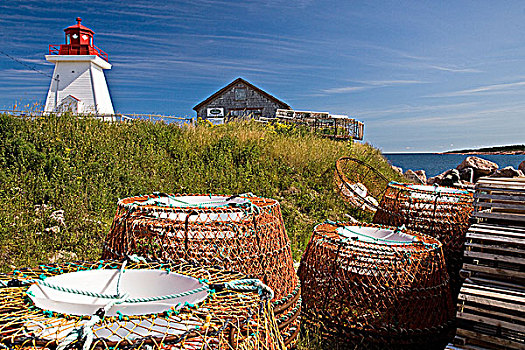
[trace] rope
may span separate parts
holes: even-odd
[[[421,185],[406,183],[402,183],[394,181],[390,181],[389,185],[394,185],[410,189],[411,190],[418,191],[424,194],[431,192],[431,194],[444,195],[451,195],[451,196],[455,195],[468,194],[472,193],[467,190],[463,190],[455,188],[440,186],[438,184],[430,185]],[[429,189],[419,189],[414,186],[434,187],[431,191]]]
[[[75,341],[82,342],[82,350],[89,350],[93,341],[94,337],[93,326],[101,321],[101,317],[97,315],[93,315],[90,320],[83,325],[79,327],[73,328],[71,332],[61,341],[56,350],[66,350],[66,348]]]
[[[142,263],[147,263],[147,260],[143,257],[139,256],[135,254],[131,254],[133,255],[128,255],[127,258],[133,262],[137,263],[144,262]],[[105,246],[105,248],[109,250],[109,248]],[[112,251],[112,253],[116,253]]]
[[[230,202],[230,201],[240,196],[238,195],[232,196],[220,201],[212,201],[197,203],[190,203],[179,199],[175,196],[168,194],[164,193],[154,192],[153,194],[157,196],[157,198],[149,198],[144,201],[136,201],[124,205],[128,207],[154,205],[162,207],[173,208],[189,207],[202,209],[209,208],[213,205],[218,208],[225,207],[231,205],[241,208],[241,209],[246,207],[250,208],[250,213],[256,212],[257,214],[259,208],[255,205],[247,198],[242,198],[247,202],[243,203]],[[168,204],[157,200],[162,197],[165,197],[182,204],[181,205]]]
[[[50,78],[54,78],[53,77],[47,73],[41,71],[32,66],[29,65],[25,63],[19,59],[10,55],[5,52],[1,50],[0,49],[0,53],[12,60],[24,66],[29,69],[34,71],[40,74]],[[53,79],[57,80],[57,78],[55,78]]]
[[[93,342],[94,338],[93,327],[103,319],[108,310],[115,305],[126,303],[141,303],[173,299],[187,296],[202,292],[214,293],[216,288],[225,290],[246,291],[257,291],[260,296],[268,295],[270,300],[274,298],[274,291],[258,279],[242,279],[229,282],[219,285],[209,285],[200,280],[203,285],[202,287],[187,291],[168,295],[140,298],[129,298],[129,293],[120,294],[119,288],[121,276],[125,270],[126,262],[124,262],[119,270],[117,285],[117,295],[110,295],[59,286],[40,280],[13,280],[8,282],[0,280],[0,288],[28,285],[36,283],[57,290],[69,293],[89,296],[99,298],[112,299],[102,308],[95,314],[91,316],[90,320],[81,326],[73,328],[60,343],[55,350],[66,350],[73,343],[77,341],[82,343],[82,350],[89,350]]]
[[[265,293],[269,295],[269,299],[273,299],[274,293],[272,289],[257,279],[241,279],[243,280],[238,280],[225,283],[225,289],[237,290],[244,291],[252,291],[257,290],[259,295],[263,296]]]
[[[386,242],[395,244],[400,245],[408,245],[421,244],[428,247],[435,247],[435,244],[426,242],[419,240],[415,240],[407,242],[408,241],[400,241],[374,237],[363,233],[353,231],[346,226],[342,226],[340,222],[336,222],[329,220],[325,220],[325,224],[326,223],[340,227],[344,230],[348,231],[357,235],[366,237],[372,240],[376,243],[381,244],[380,242]],[[401,231],[407,230],[404,224],[403,224],[386,237],[388,237],[396,233],[401,234],[405,234]],[[352,240],[357,240],[359,239],[346,237],[340,240],[346,242]],[[337,234],[344,237],[343,235],[336,231]]]
[[[117,283],[117,294],[105,294],[55,285],[41,280],[28,280],[24,281],[16,280],[20,286],[24,285],[37,284],[41,285],[63,292],[93,297],[103,299],[112,299],[111,307],[116,304],[129,303],[142,303],[180,298],[203,292],[210,292],[215,290],[211,286],[201,281],[203,286],[195,289],[183,292],[159,296],[136,298],[129,298],[129,294],[120,295],[118,288],[122,272],[123,274],[125,263],[119,271],[119,280]],[[261,296],[265,293],[270,295],[273,300],[274,293],[272,289],[257,279],[242,279],[225,283],[220,289],[225,289],[245,291],[253,291],[257,290]],[[4,281],[0,281],[2,288],[8,287],[8,283]],[[106,305],[105,309],[111,308]]]
[[[393,234],[400,233],[401,233],[402,227],[399,228],[394,231],[389,235],[387,237],[383,238],[374,237],[369,235],[351,230],[346,226],[345,225],[342,229],[348,231],[357,235],[365,237],[370,239],[374,241],[385,242],[399,244],[405,244],[409,245],[415,243],[414,241],[401,241],[386,239],[389,237]],[[351,238],[344,238],[347,240],[353,239]]]

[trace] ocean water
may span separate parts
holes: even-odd
[[[420,169],[425,170],[427,177],[435,176],[449,169],[457,167],[468,155],[456,154],[413,153],[385,153],[384,155],[389,161],[393,165],[400,167],[405,171],[410,168],[415,171]],[[517,169],[519,164],[525,160],[525,155],[473,155],[494,162],[501,168],[508,166],[512,166]]]

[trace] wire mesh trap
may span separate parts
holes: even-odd
[[[339,348],[375,348],[379,349],[398,348],[444,348],[454,313],[449,284],[449,280],[444,261],[441,243],[434,238],[405,229],[369,224],[360,225],[327,222],[316,227],[302,258],[299,273],[301,281],[303,303],[302,323],[312,334],[319,334],[323,342]]]
[[[18,270],[0,277],[0,347],[7,349],[53,349],[62,350],[81,347],[85,350],[96,349],[284,349],[284,344],[280,335],[270,302],[272,291],[258,280],[246,279],[243,274],[212,268],[205,268],[185,263],[121,262],[101,261],[93,263],[83,262],[48,265]]]
[[[180,258],[210,266],[221,266],[229,270],[240,271],[269,285],[275,293],[274,304],[279,324],[288,345],[297,338],[300,307],[300,290],[298,278],[293,268],[290,242],[285,230],[279,203],[272,199],[256,197],[250,194],[238,196],[165,194],[155,193],[148,195],[126,198],[119,201],[116,215],[111,229],[106,239],[106,250],[103,258],[119,258],[126,255],[135,254],[152,259],[166,261]]]
[[[350,157],[343,157],[337,160],[334,178],[338,191],[345,202],[352,206],[365,211],[373,213],[378,209],[379,203],[389,182],[386,177],[373,167],[358,159]]]
[[[454,299],[456,298],[461,287],[462,280],[459,275],[462,264],[464,243],[469,224],[469,219],[473,209],[473,193],[465,190],[447,187],[406,184],[391,182],[387,187],[380,204],[380,209],[374,214],[373,223],[396,226],[404,225],[411,230],[423,233],[438,239],[443,245],[443,250],[449,274],[451,278],[451,286]]]

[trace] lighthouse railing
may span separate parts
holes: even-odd
[[[49,54],[52,55],[59,55],[60,47],[60,45],[49,44]]]
[[[99,57],[100,57],[106,60],[107,61],[109,61],[108,54],[99,48],[95,45],[93,45],[93,47],[97,53]]]

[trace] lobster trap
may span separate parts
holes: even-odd
[[[447,267],[451,281],[452,294],[455,300],[461,287],[462,280],[459,274],[462,265],[463,249],[466,232],[469,226],[469,219],[473,209],[473,195],[470,191],[446,187],[399,183],[391,181],[376,169],[368,164],[357,159],[349,157],[339,158],[336,164],[335,179],[338,190],[344,200],[352,206],[370,213],[374,213],[372,223],[379,224],[397,226],[405,225],[409,229],[437,238],[443,245],[443,250]]]
[[[6,349],[54,349],[61,350],[80,347],[84,350],[98,349],[284,349],[284,344],[280,335],[271,306],[272,291],[258,280],[247,280],[242,274],[214,268],[205,268],[183,262],[176,263],[99,261],[94,263],[82,262],[47,265],[17,270],[0,277],[0,346]]]
[[[299,331],[300,297],[300,288],[298,278],[293,267],[290,242],[285,230],[279,203],[272,199],[256,197],[250,194],[238,196],[198,195],[188,195],[156,193],[148,195],[126,198],[119,201],[117,212],[110,231],[106,239],[104,258],[116,258],[131,254],[135,254],[151,259],[166,261],[180,258],[209,266],[220,266],[232,271],[240,271],[267,284],[276,293],[273,301],[279,325],[287,346],[294,342]]]
[[[443,250],[449,274],[451,278],[451,287],[455,299],[461,287],[462,280],[459,275],[462,265],[464,244],[467,231],[469,227],[469,219],[473,209],[473,192],[454,188],[435,186],[396,183],[391,182],[387,187],[381,201],[379,208],[374,215],[373,222],[379,224],[398,226],[404,225],[409,229],[423,233],[438,239],[443,245]]]
[[[358,159],[347,157],[343,157],[337,160],[334,178],[337,189],[339,193],[345,202],[354,207],[368,212],[373,213],[378,209],[379,203],[389,182],[386,177],[373,167]]]
[[[433,238],[410,230],[370,224],[359,225],[327,222],[316,227],[302,258],[299,273],[301,281],[303,304],[302,323],[311,333],[320,335],[322,342],[334,347],[347,348],[410,348],[419,349],[423,347],[443,349],[446,344],[454,312],[450,291],[449,280],[444,261],[441,243]]]

